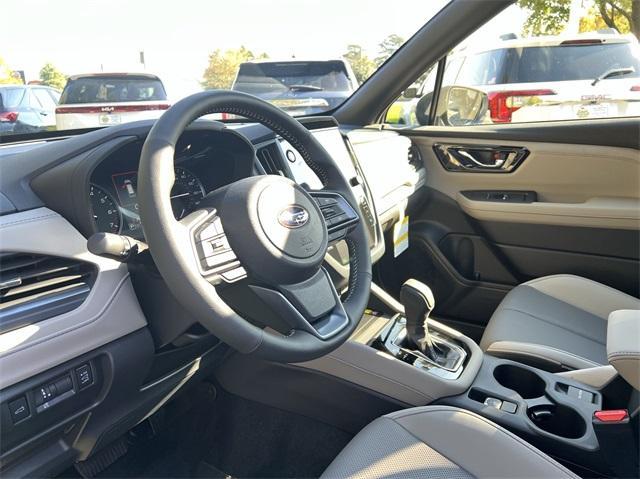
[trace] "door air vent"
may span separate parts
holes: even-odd
[[[284,171],[281,153],[276,143],[272,143],[257,150],[257,157],[259,162],[266,174],[275,175],[286,176]]]
[[[40,321],[73,310],[82,304],[88,295],[95,278],[95,268],[92,264],[67,258],[25,253],[0,253],[0,333]]]

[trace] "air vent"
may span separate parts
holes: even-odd
[[[95,269],[92,264],[71,259],[34,254],[14,253],[0,253],[0,332],[31,324],[72,310],[80,306],[89,294],[95,275]]]
[[[281,153],[276,143],[272,143],[257,150],[257,157],[259,162],[266,174],[286,176],[284,171]]]

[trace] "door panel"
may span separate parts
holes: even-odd
[[[515,128],[506,127],[502,136],[500,127],[478,129],[481,133],[475,138],[469,133],[477,129],[422,128],[404,131],[421,152],[427,173],[427,200],[410,214],[410,250],[396,259],[385,258],[380,268],[391,290],[397,289],[405,277],[415,276],[431,285],[437,298],[436,314],[477,337],[500,301],[513,286],[536,277],[564,273],[582,275],[638,297],[640,280],[640,153],[637,148],[637,136],[626,141],[630,147],[621,147],[620,135],[611,138],[612,146],[606,146],[606,138],[593,137],[594,129],[586,127],[582,136],[574,122],[555,123],[553,129],[530,125],[518,125],[522,141],[514,135]],[[526,148],[530,153],[516,169],[509,173],[447,171],[434,152],[434,144]],[[630,133],[638,130],[638,123],[620,122],[620,128]],[[571,140],[561,143],[563,129]]]

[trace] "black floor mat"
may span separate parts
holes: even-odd
[[[318,477],[351,438],[350,434],[315,420],[237,397],[220,390],[216,398],[210,385],[202,384],[166,408],[166,427],[153,438],[140,438],[133,440],[128,453],[98,476],[102,478],[161,477],[263,478]]]
[[[320,422],[246,400],[224,394],[219,400],[219,406],[223,412],[218,418],[217,424],[209,430],[208,445],[208,454],[204,457],[205,461],[236,477],[318,477],[350,439],[351,435]]]

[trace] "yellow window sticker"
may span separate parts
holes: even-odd
[[[407,249],[409,245],[409,216],[404,216],[401,221],[396,223],[393,228],[394,256],[397,257]]]

